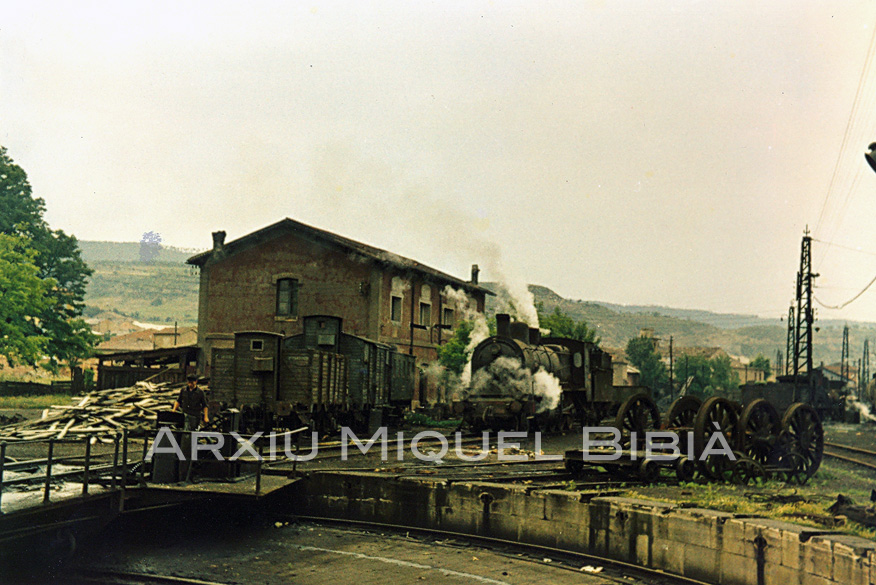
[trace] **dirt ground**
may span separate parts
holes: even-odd
[[[593,585],[614,584],[621,575],[611,572],[611,580],[603,578],[601,567],[565,564],[558,560],[543,557],[529,558],[452,541],[425,540],[401,534],[388,534],[342,529],[315,524],[274,521],[229,529],[216,527],[209,530],[195,522],[172,533],[151,530],[142,524],[132,524],[114,531],[112,539],[105,539],[77,560],[76,566],[173,576],[232,584],[236,583],[274,585],[293,583],[303,585],[328,583],[366,585],[430,583],[449,585],[471,583],[499,585],[548,583]],[[635,585],[641,581],[627,578],[623,581]]]

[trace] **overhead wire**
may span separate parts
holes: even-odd
[[[862,71],[860,76],[853,103],[844,133],[840,150],[838,154],[819,217],[813,233],[819,233],[829,201],[834,191],[834,186],[839,176],[839,171],[841,164],[845,158],[845,154],[849,146],[851,133],[858,113],[862,94],[872,65],[876,44],[876,27],[873,27],[873,31]]]
[[[876,276],[874,276],[872,280],[860,291],[854,296],[850,299],[839,305],[834,306],[825,304],[814,295],[813,294],[813,299],[820,305],[824,308],[831,309],[842,309],[844,308],[862,296],[876,281]]]
[[[876,101],[871,92],[865,91],[876,54],[876,27],[873,27],[867,53],[858,83],[854,99],[827,191],[813,233],[822,236],[822,239],[811,238],[826,246],[815,264],[816,271],[821,272],[820,268],[832,248],[839,248],[876,256],[876,254],[836,243],[832,241],[837,230],[842,226],[851,201],[866,172],[866,164],[856,164],[853,169],[847,167],[852,162],[847,158],[854,131],[864,125],[867,131],[872,131],[873,124],[862,124],[864,117],[870,119],[876,109]],[[835,305],[826,304],[813,294],[813,299],[824,308],[840,310],[858,299],[876,283],[876,275],[866,286],[845,302]],[[845,193],[838,208],[829,212],[830,202],[835,200],[839,193]],[[866,98],[869,103],[861,116],[862,103]],[[845,177],[850,177],[850,182],[844,185]]]

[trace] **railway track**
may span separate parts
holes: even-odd
[[[77,585],[229,585],[225,583],[180,577],[176,576],[98,569],[77,570],[71,577],[70,583]]]
[[[494,552],[504,554],[515,559],[525,558],[533,562],[582,574],[582,565],[603,567],[608,570],[599,572],[599,578],[628,585],[713,585],[706,582],[686,577],[668,574],[664,572],[587,553],[525,543],[478,535],[474,535],[431,528],[423,528],[361,521],[310,516],[294,516],[290,521],[304,521],[317,524],[397,535],[407,538],[417,537],[441,544],[473,545],[487,548]]]
[[[871,470],[876,470],[876,451],[873,451],[836,443],[824,441],[824,456],[834,459],[846,462]]]

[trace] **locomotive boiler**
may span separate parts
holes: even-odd
[[[594,424],[617,409],[619,405],[634,397],[640,402],[644,399],[648,412],[657,412],[646,388],[635,386],[613,387],[612,357],[594,343],[559,337],[542,337],[539,330],[521,322],[512,321],[508,314],[497,314],[497,334],[482,341],[473,351],[471,362],[471,382],[464,395],[453,403],[454,414],[462,417],[467,426],[476,432],[485,429],[556,431],[569,428],[575,423]]]

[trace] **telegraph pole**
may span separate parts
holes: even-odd
[[[862,394],[862,389],[866,388],[870,378],[869,363],[869,346],[868,339],[865,338],[863,348],[863,353],[861,361],[861,370],[858,385],[857,397],[860,398]]]
[[[805,368],[806,376],[806,385],[809,389],[808,400],[812,398],[812,388],[814,384],[812,347],[813,343],[813,334],[814,314],[812,303],[813,280],[819,275],[812,273],[811,254],[811,238],[807,227],[804,232],[801,247],[801,264],[797,276],[796,299],[796,323],[794,341],[794,401],[800,401],[799,387],[802,382],[802,373]]]
[[[850,378],[849,349],[849,330],[848,325],[845,325],[843,331],[840,374],[847,384]]]
[[[674,393],[673,372],[673,336],[670,336],[669,345],[669,379],[670,397],[673,401],[675,398]]]
[[[795,309],[793,303],[792,303],[789,309],[788,318],[788,326],[786,346],[786,355],[784,373],[786,376],[791,374],[792,365],[792,359],[794,356],[795,320]]]

